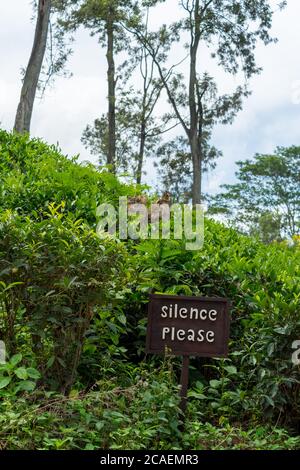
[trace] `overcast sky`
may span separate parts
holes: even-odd
[[[300,29],[299,25],[300,13],[300,0],[288,0],[287,8],[274,16],[273,35],[278,36],[279,42],[265,47],[260,45],[257,50],[257,61],[265,70],[251,81],[252,96],[245,101],[243,111],[239,113],[233,126],[218,126],[213,133],[213,144],[223,151],[224,157],[219,160],[216,170],[205,176],[204,190],[213,193],[218,190],[220,184],[234,182],[235,161],[252,157],[256,153],[271,153],[276,146],[300,145]],[[68,66],[73,75],[70,79],[58,78],[52,89],[48,89],[43,100],[37,100],[35,104],[32,125],[32,135],[41,137],[50,143],[59,143],[64,153],[71,155],[80,153],[82,159],[95,161],[83,147],[80,141],[83,129],[106,110],[106,71],[105,52],[99,45],[95,37],[91,38],[87,32],[81,30],[76,36],[74,51]],[[30,0],[0,1],[0,126],[8,130],[12,129],[21,87],[21,68],[26,66],[32,46],[34,28]],[[174,15],[176,0],[172,0],[161,8],[158,17],[160,22],[167,21]],[[148,167],[147,182],[156,184],[155,173]]]

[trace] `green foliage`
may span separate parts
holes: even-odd
[[[283,236],[293,236],[299,234],[300,228],[300,188],[299,184],[300,172],[300,147],[293,146],[288,148],[279,147],[275,150],[274,155],[266,155],[256,154],[253,160],[237,161],[238,169],[236,175],[239,181],[236,185],[223,185],[225,191],[212,198],[210,210],[212,214],[217,213],[226,215],[241,229],[260,236],[263,242],[270,242],[274,240],[279,240]]]
[[[246,429],[235,427],[225,423],[216,427],[209,423],[202,424],[200,421],[192,420],[187,424],[186,432],[183,437],[183,449],[208,450],[224,450],[228,449],[233,450],[294,450],[299,449],[299,437],[291,437],[284,429],[264,426],[258,426],[252,429]]]
[[[300,252],[298,247],[289,247],[284,244],[263,245],[254,239],[239,235],[238,232],[206,219],[205,241],[203,249],[195,253],[186,251],[182,241],[144,241],[137,246],[134,258],[136,277],[124,305],[128,325],[133,327],[128,336],[128,343],[124,338],[124,344],[128,349],[128,354],[136,354],[137,350],[142,352],[145,339],[146,311],[147,293],[151,291],[175,294],[228,297],[232,303],[232,314],[230,356],[224,361],[214,360],[204,360],[205,366],[203,373],[198,367],[199,361],[195,363],[194,378],[203,384],[205,401],[198,403],[206,416],[221,416],[251,419],[271,417],[296,424],[300,417],[299,398],[300,383],[299,368],[293,365],[291,359],[293,341],[300,336],[299,306]]]
[[[134,369],[128,362],[122,374],[130,373],[131,385],[124,386],[123,377],[119,375],[117,379],[103,379],[97,383],[93,390],[87,393],[72,390],[69,397],[38,391],[13,401],[6,399],[0,403],[0,449],[93,450],[101,449],[132,450],[140,449],[151,450],[165,450],[247,449],[256,450],[299,449],[300,443],[299,437],[292,437],[283,429],[260,425],[250,428],[230,425],[226,419],[222,419],[217,425],[206,422],[194,403],[189,404],[184,431],[181,426],[182,420],[178,407],[178,392],[170,364],[166,364],[152,373],[141,367]]]
[[[32,367],[26,367],[21,365],[23,359],[22,354],[19,353],[12,356],[10,360],[5,364],[0,364],[0,398],[16,396],[20,392],[31,392],[35,389],[37,380],[40,379],[41,376],[38,370]]]
[[[39,141],[0,132],[0,332],[8,350],[9,362],[0,366],[0,449],[95,449],[99,448],[134,449],[197,449],[214,448],[285,449],[300,448],[299,438],[280,428],[270,428],[276,423],[295,433],[300,419],[299,396],[300,388],[299,367],[291,364],[292,342],[300,337],[299,305],[300,295],[300,250],[296,239],[293,247],[283,243],[263,244],[211,220],[206,220],[204,247],[198,251],[186,251],[184,240],[147,240],[121,243],[109,237],[102,241],[95,234],[95,204],[104,201],[116,202],[119,196],[136,194],[139,188],[122,184],[112,175],[63,157],[58,150]],[[179,359],[144,358],[148,294],[154,291],[163,293],[228,297],[232,302],[230,354],[226,359],[192,359],[186,432],[180,431],[181,416],[178,407]]]
[[[0,129],[0,209],[17,210],[19,214],[31,215],[36,213],[41,214],[48,211],[49,204],[54,203],[58,205],[64,203],[64,212],[72,213],[75,219],[82,219],[88,222],[92,227],[96,225],[96,207],[103,202],[109,202],[117,205],[119,196],[132,195],[136,194],[136,187],[122,184],[111,174],[103,169],[99,171],[90,163],[79,164],[76,158],[69,159],[62,155],[58,148],[47,145],[40,140],[14,134],[10,134]]]
[[[97,171],[92,165],[84,166],[62,156],[56,148],[50,147],[38,140],[29,140],[28,136],[19,136],[0,131],[0,149],[1,153],[0,174],[0,320],[1,335],[11,355],[26,344],[34,354],[44,379],[63,390],[67,390],[74,380],[86,332],[94,315],[107,300],[116,297],[126,277],[123,271],[125,252],[121,244],[109,239],[102,241],[95,235],[96,205],[104,201],[117,202],[119,196],[128,193],[129,187],[121,184],[109,173]]]
[[[290,437],[284,429],[259,426],[254,429],[245,429],[232,426],[224,419],[216,426],[205,422],[194,403],[189,404],[184,431],[179,429],[182,421],[178,406],[178,398],[176,381],[169,361],[152,373],[144,367],[135,368],[128,362],[117,379],[101,379],[91,392],[83,393],[73,388],[69,397],[37,391],[12,403],[7,399],[0,404],[0,444],[2,449],[50,449],[54,450],[71,449],[81,449],[90,450],[102,448],[107,449],[155,449],[159,450],[174,449],[294,449],[299,448],[299,437]],[[130,374],[130,385],[124,386],[124,376]]]
[[[16,324],[21,322],[32,340],[34,349],[38,358],[43,375],[50,375],[52,380],[56,381],[62,389],[68,388],[73,382],[81,353],[83,339],[94,314],[94,309],[115,296],[122,283],[122,265],[124,261],[122,245],[108,239],[100,241],[95,232],[79,220],[61,213],[64,205],[57,206],[49,205],[49,214],[44,214],[43,220],[13,215],[5,211],[0,219],[0,270],[1,282],[10,287],[1,290],[1,315],[4,339],[13,350],[18,340]]]
[[[132,373],[132,384],[127,388],[115,380],[102,380],[95,386],[93,391],[86,394],[72,390],[70,398],[52,394],[47,395],[37,392],[32,395],[30,407],[21,398],[13,405],[8,401],[0,404],[1,413],[0,418],[0,442],[2,448],[17,449],[23,448],[32,449],[82,449],[89,450],[102,448],[119,449],[142,449],[172,447],[180,438],[179,426],[181,421],[178,409],[178,399],[177,387],[172,379],[172,371],[167,367],[163,367],[157,372],[150,373],[140,368]],[[128,363],[127,374],[131,367]]]
[[[91,35],[99,35],[101,44],[105,47],[107,40],[106,31],[107,23],[110,22],[114,23],[116,46],[116,51],[120,51],[125,47],[124,42],[127,39],[126,30],[123,25],[129,26],[136,23],[139,18],[140,12],[137,3],[129,0],[65,0],[64,17],[60,20],[60,24],[67,30],[73,31],[82,26],[90,30]]]

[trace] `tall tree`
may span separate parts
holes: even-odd
[[[66,0],[34,0],[33,3],[34,10],[37,17],[34,42],[28,65],[24,72],[22,89],[15,120],[14,130],[20,133],[29,132],[30,130],[34,102],[37,96],[37,92],[40,92],[40,97],[42,97],[46,89],[53,81],[56,75],[71,76],[65,67],[69,56],[72,52],[72,50],[67,42],[64,30],[60,27],[59,20],[62,15],[65,15],[66,4]],[[70,37],[70,42],[74,39]]]
[[[154,118],[150,119],[144,114],[143,98],[137,90],[132,87],[126,90],[117,89],[116,116],[116,150],[115,165],[117,174],[125,172],[135,179],[137,184],[141,183],[142,174],[146,157],[153,155],[159,143],[159,137],[160,129],[157,130],[159,125]],[[102,115],[101,119],[96,119],[92,125],[88,125],[84,131],[81,139],[85,147],[90,150],[92,154],[97,156],[100,165],[105,165],[107,161],[109,129],[106,115]]]
[[[173,117],[166,114],[159,119],[154,115],[162,90],[164,86],[161,80],[156,76],[155,69],[155,60],[159,55],[161,58],[161,48],[164,45],[159,43],[152,57],[142,43],[131,49],[131,56],[136,57],[137,63],[140,73],[142,84],[141,90],[137,94],[139,105],[138,124],[139,146],[137,156],[136,182],[140,184],[142,179],[143,167],[149,146],[153,153],[155,147],[154,143],[158,143],[162,135],[169,130],[168,128]],[[149,22],[149,4],[146,13],[146,18],[144,24],[144,33],[147,39]],[[152,6],[156,5],[158,1],[152,1]]]
[[[155,166],[159,168],[159,174],[161,186],[163,191],[170,191],[174,200],[187,203],[192,199],[193,193],[193,165],[190,156],[189,140],[184,136],[179,136],[171,140],[167,141],[158,147]],[[201,170],[203,174],[216,167],[216,160],[220,157],[221,153],[218,149],[209,143],[211,135],[211,130],[202,134],[202,153],[203,157]]]
[[[126,33],[122,25],[123,21],[126,24],[133,24],[136,20],[138,13],[138,9],[134,1],[127,0],[65,0],[69,8],[66,8],[67,13],[64,19],[61,23],[67,30],[73,31],[82,26],[90,30],[92,36],[97,35],[102,46],[106,48],[107,70],[108,96],[108,110],[107,114],[108,122],[107,163],[115,172],[116,158],[116,80],[117,82],[115,59],[117,53],[126,48]]]
[[[191,198],[192,167],[188,147],[187,139],[182,136],[178,137],[163,143],[159,146],[157,154],[157,159],[154,164],[159,170],[159,177],[163,192],[169,191],[172,195],[172,200],[175,202],[182,202],[187,203]]]
[[[300,231],[300,147],[295,146],[287,148],[278,147],[273,155],[256,154],[253,160],[237,161],[238,169],[236,175],[239,183],[231,185],[223,185],[222,187],[225,191],[211,198],[209,212],[213,214],[222,214],[241,229],[250,233],[259,233],[263,241],[270,241],[281,236],[290,236],[299,235]]]
[[[39,0],[38,5],[37,17],[35,33],[33,46],[28,65],[25,74],[19,103],[15,119],[14,130],[19,133],[30,132],[30,127],[33,107],[41,71],[47,44],[47,39],[49,27],[49,22],[51,10],[51,0]]]
[[[116,126],[115,165],[115,169],[118,174],[126,172],[132,176],[136,176],[136,157],[138,142],[138,136],[137,119],[131,102],[128,106],[129,97],[124,101],[120,98],[116,107]],[[96,119],[92,125],[87,125],[83,133],[81,140],[84,145],[93,155],[97,156],[100,165],[106,165],[107,161],[109,144],[109,131],[107,115],[103,114],[99,119]]]
[[[115,45],[115,25],[114,25],[116,18],[116,7],[114,2],[109,2],[107,6],[106,19],[107,49],[107,55],[106,53],[108,68],[107,74],[108,86],[108,154],[107,163],[114,167],[115,163],[116,145],[116,96],[115,91],[116,87],[115,70],[115,61],[114,57]]]
[[[194,204],[201,202],[201,183],[204,157],[203,138],[206,131],[206,121],[208,117],[211,127],[218,122],[230,123],[241,108],[243,98],[249,94],[245,86],[238,87],[232,94],[218,95],[215,81],[206,73],[202,60],[202,74],[199,70],[199,58],[200,44],[208,48],[213,58],[217,59],[219,66],[232,75],[236,75],[241,70],[247,80],[260,71],[255,62],[255,48],[258,40],[262,40],[265,45],[273,40],[269,34],[272,22],[273,11],[270,0],[181,0],[180,4],[186,14],[184,18],[170,26],[163,25],[158,32],[145,36],[142,30],[136,33],[139,40],[143,43],[154,60],[167,93],[169,101],[189,143],[193,172],[192,200]],[[190,38],[187,46],[189,63],[188,72],[188,85],[184,85],[185,75],[175,74],[173,66],[167,70],[158,57],[154,59],[157,41],[165,41],[165,54],[169,53],[174,43],[184,36]],[[211,89],[215,94],[215,100],[210,100]],[[283,7],[286,2],[281,2],[279,6]],[[211,101],[210,107],[206,106],[208,101]]]
[[[117,85],[115,90],[116,144],[116,167],[118,171],[127,171],[134,177],[137,184],[141,184],[146,158],[154,155],[157,150],[162,135],[173,128],[171,115],[165,114],[158,116],[155,112],[163,89],[163,85],[157,74],[155,65],[152,58],[144,47],[131,41],[131,43],[127,48],[127,59],[117,70]],[[90,149],[93,154],[99,156],[100,165],[107,161],[109,137],[110,132],[104,115],[102,118],[94,120],[94,125],[88,125],[84,131],[82,141],[86,147]],[[145,30],[147,30],[148,22],[148,12],[146,12]],[[156,55],[160,54],[160,48],[157,48]]]

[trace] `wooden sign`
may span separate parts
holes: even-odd
[[[194,297],[151,294],[148,309],[148,321],[146,347],[146,353],[159,354],[182,355],[183,359],[181,378],[181,409],[185,411],[188,385],[189,356],[212,357],[226,357],[228,353],[229,331],[230,327],[229,310],[229,300],[222,298]]]
[[[183,296],[161,295],[151,295],[148,310],[148,322],[146,352],[154,354],[163,354],[168,353],[174,355],[183,355],[209,357],[226,357],[228,353],[229,329],[230,324],[229,317],[229,300],[220,298],[189,297]]]

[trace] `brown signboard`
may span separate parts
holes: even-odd
[[[229,330],[230,326],[229,313],[229,300],[222,298],[192,297],[183,296],[163,295],[150,295],[150,301],[148,309],[148,323],[146,349],[146,353],[159,354],[163,354],[167,353],[173,355],[211,357],[226,357],[228,353]]]

